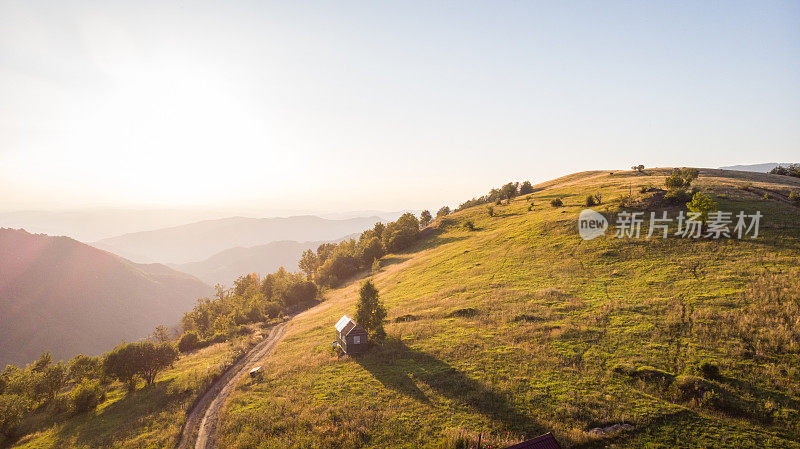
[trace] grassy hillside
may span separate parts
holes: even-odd
[[[616,199],[629,193],[641,200],[640,186],[662,186],[669,169],[635,172],[591,172],[575,174],[539,186],[529,200],[520,196],[509,205],[494,206],[496,216],[490,218],[485,205],[460,211],[437,223],[438,229],[411,252],[386,256],[383,269],[373,277],[389,312],[388,341],[359,358],[341,357],[331,348],[334,322],[344,313],[354,313],[358,281],[327,293],[327,302],[292,320],[285,339],[265,362],[268,374],[261,382],[245,380],[228,406],[223,424],[223,447],[408,447],[456,447],[483,432],[484,447],[496,447],[552,430],[566,447],[800,447],[800,377],[796,325],[770,322],[798,300],[800,209],[787,201],[789,189],[800,189],[800,180],[773,175],[703,169],[694,185],[711,194],[725,211],[763,212],[760,238],[718,241],[679,239],[614,239],[611,234],[586,242],[577,235],[576,220],[587,194],[602,193],[603,204],[594,209],[610,213],[617,210]],[[634,428],[602,437],[590,433],[591,428],[627,423]],[[703,362],[719,367],[721,375],[711,380],[702,378],[698,366]],[[562,198],[565,208],[550,207],[553,198]],[[775,330],[751,333],[747,329]]]
[[[200,394],[240,355],[258,340],[256,333],[229,341],[210,346],[180,358],[172,368],[159,374],[154,384],[148,387],[141,384],[134,393],[128,394],[124,385],[117,382],[111,384],[104,401],[93,411],[75,416],[66,404],[72,393],[72,385],[61,393],[55,404],[51,404],[25,421],[17,433],[24,436],[11,447],[30,449],[93,448],[157,448],[174,447],[177,443],[187,411]],[[63,412],[54,414],[51,409],[65,403]]]

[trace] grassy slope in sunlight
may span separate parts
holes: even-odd
[[[743,357],[734,342],[701,338],[698,331],[676,341],[667,331],[682,303],[694,308],[697,317],[739,307],[744,287],[767,270],[797,276],[800,207],[763,198],[764,189],[779,193],[800,188],[800,181],[785,177],[705,169],[694,184],[712,193],[724,211],[761,210],[765,216],[759,240],[693,241],[679,238],[623,240],[607,236],[586,242],[577,237],[576,220],[587,194],[602,193],[604,204],[594,209],[615,211],[615,198],[649,184],[662,187],[667,169],[638,172],[586,172],[549,182],[528,201],[520,196],[508,206],[494,206],[497,216],[490,218],[484,205],[450,215],[435,234],[409,253],[387,256],[382,271],[373,277],[389,312],[388,343],[359,358],[340,357],[329,347],[334,338],[333,324],[343,313],[354,313],[358,281],[327,294],[327,302],[293,320],[285,338],[265,363],[268,374],[262,382],[245,380],[229,404],[223,422],[224,448],[315,447],[454,447],[460,435],[474,437],[481,430],[490,447],[552,431],[565,446],[675,447],[675,442],[720,447],[799,447],[800,421],[797,416],[800,374],[778,372],[775,364]],[[677,374],[691,371],[701,360],[717,363],[728,382],[725,387],[753,403],[777,405],[777,417],[772,423],[749,416],[736,417],[692,403],[676,401],[612,372],[619,363],[653,367]],[[613,438],[598,440],[586,432],[594,426],[625,422],[636,428]],[[551,208],[550,199],[563,196],[565,208]],[[474,221],[475,231],[465,230],[466,220]]]
[[[28,422],[25,430],[34,431],[12,447],[23,449],[102,448],[157,448],[174,447],[177,442],[188,408],[218,375],[240,354],[254,343],[254,336],[245,336],[226,342],[216,344],[181,357],[172,368],[160,373],[152,386],[145,386],[140,382],[139,388],[132,394],[127,394],[125,387],[117,382],[112,384],[106,399],[95,411],[61,420],[57,423],[37,422],[36,416]]]

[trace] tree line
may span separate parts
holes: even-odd
[[[79,354],[67,363],[60,361],[54,362],[51,353],[45,351],[37,361],[22,368],[9,364],[0,375],[0,442],[12,438],[23,420],[36,411],[48,412],[54,419],[67,413],[83,413],[93,409],[104,400],[108,386],[115,380],[122,382],[131,391],[135,390],[138,378],[148,385],[152,384],[158,372],[172,365],[178,358],[178,351],[173,343],[165,341],[145,341],[133,343],[123,343],[104,355],[95,357]],[[74,387],[68,394],[59,396],[60,392],[71,383]]]
[[[525,181],[520,184],[519,182],[510,182],[498,188],[492,188],[486,195],[468,200],[460,204],[456,210],[459,211],[471,207],[480,205],[493,203],[499,206],[503,200],[510,201],[515,197],[519,195],[525,195],[534,193],[534,189],[530,181]]]

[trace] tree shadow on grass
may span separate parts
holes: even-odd
[[[468,407],[494,421],[501,423],[506,431],[528,436],[541,434],[547,431],[542,425],[516,408],[506,396],[493,390],[443,361],[425,352],[411,348],[397,338],[388,338],[382,347],[373,347],[365,354],[354,359],[385,386],[408,396],[422,403],[430,403],[430,400],[418,386],[417,382],[424,384],[443,396]]]

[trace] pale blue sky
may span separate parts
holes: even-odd
[[[221,206],[333,210],[423,208],[460,202],[508,180],[542,180],[586,169],[684,165],[713,167],[745,163],[797,161],[800,143],[800,2],[429,2],[114,2],[0,1],[0,209],[66,207],[105,204],[120,206]]]

